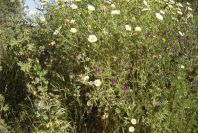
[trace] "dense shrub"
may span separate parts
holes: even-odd
[[[138,0],[113,0],[105,1],[96,0],[88,2],[76,0],[73,3],[67,4],[62,0],[49,4],[42,1],[43,8],[41,13],[35,15],[35,11],[30,11],[30,15],[35,17],[26,18],[29,23],[18,26],[15,30],[16,37],[12,38],[8,50],[10,54],[14,59],[15,66],[18,73],[17,79],[13,79],[16,83],[14,92],[10,89],[9,99],[10,112],[15,113],[8,115],[5,119],[15,132],[71,132],[94,133],[125,133],[129,132],[150,133],[185,132],[194,133],[198,132],[197,100],[197,89],[198,83],[197,70],[198,64],[197,59],[197,38],[195,26],[196,22],[193,19],[192,9],[189,3],[179,3],[172,0],[152,0],[148,1]],[[10,123],[13,119],[17,124]],[[13,100],[18,99],[16,104]],[[13,80],[8,77],[4,79]]]

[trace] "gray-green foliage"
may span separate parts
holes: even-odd
[[[15,32],[16,36],[10,39],[9,47],[8,51],[14,59],[15,71],[11,74],[14,79],[8,77],[3,80],[8,86],[4,85],[7,97],[6,99],[9,104],[5,107],[9,107],[6,114],[11,117],[5,117],[6,123],[15,132],[50,132],[54,133],[59,132],[105,133],[112,132],[119,133],[121,132],[126,133],[132,130],[131,126],[135,127],[135,132],[144,133],[164,133],[181,132],[196,133],[198,130],[197,101],[198,71],[197,52],[198,48],[195,27],[197,20],[193,18],[191,9],[188,3],[178,3],[171,0],[152,0],[145,2],[138,0],[118,0],[105,2],[97,0],[87,3],[83,1],[73,2],[78,6],[77,10],[74,4],[71,8],[63,2],[45,6],[42,13],[43,17],[28,18],[32,21],[25,25],[19,25],[15,27]],[[96,10],[88,11],[88,4],[93,5]],[[137,120],[137,123],[131,122],[132,118]],[[163,19],[155,14],[160,13]],[[117,14],[111,14],[114,9]],[[11,121],[15,121],[14,125]]]
[[[8,50],[10,42],[16,35],[16,29],[18,23],[19,25],[19,16],[21,12],[21,6],[18,0],[13,1],[7,0],[1,0],[0,3],[0,132],[5,133],[9,132],[11,128],[10,126],[11,124],[7,121],[10,117],[14,118],[12,114],[11,116],[10,114],[14,113],[13,108],[17,107],[13,101],[18,101],[18,99],[16,93],[16,87],[18,83],[21,84],[15,79],[19,78],[18,73],[18,68],[16,67],[14,58],[13,54],[9,53]],[[13,122],[13,118],[12,120],[8,120]],[[14,94],[15,96],[12,95]]]
[[[15,36],[15,28],[16,26],[19,22],[18,16],[22,13],[22,7],[18,0],[1,0],[0,3],[0,38],[1,36],[0,45],[0,61],[2,65],[3,56],[7,56],[5,55],[7,54],[5,49],[6,49],[8,44],[9,44],[11,39]]]

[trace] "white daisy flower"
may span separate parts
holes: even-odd
[[[128,31],[131,31],[131,26],[129,25],[125,25],[125,29]]]
[[[102,83],[101,80],[98,79],[94,81],[94,85],[97,87],[101,86]]]
[[[73,9],[78,9],[78,6],[74,4],[72,4],[69,6]]]
[[[120,10],[112,10],[111,14],[116,15],[120,14]]]
[[[131,121],[131,122],[134,126],[137,122],[136,119],[132,118]]]
[[[135,130],[136,129],[132,126],[129,127],[129,132],[134,132]]]
[[[138,27],[135,27],[134,31],[137,32],[141,32],[141,27],[137,26]]]
[[[91,11],[95,11],[95,7],[92,5],[88,5],[88,9],[91,13]]]
[[[183,69],[186,67],[184,65],[180,65],[180,68]]]
[[[77,29],[75,28],[71,28],[70,31],[72,33],[76,33],[77,31]]]
[[[88,40],[89,42],[93,43],[97,41],[97,37],[94,35],[89,35]]]
[[[161,20],[162,21],[163,20],[163,16],[159,13],[154,14],[156,15],[157,19]]]

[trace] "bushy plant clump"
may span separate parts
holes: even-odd
[[[118,133],[123,132],[154,133],[183,132],[194,133],[198,132],[197,100],[198,73],[197,50],[198,50],[196,34],[193,18],[193,10],[189,3],[181,3],[170,0],[98,0],[91,1],[75,0],[71,3],[67,3],[63,0],[58,0],[52,3],[41,1],[42,9],[42,13],[36,14],[33,10],[28,14],[35,17],[28,18],[29,24],[19,26],[16,30],[16,37],[12,39],[8,50],[11,54],[20,70],[23,91],[21,104],[17,106],[19,110],[16,117],[18,124],[14,125],[10,123],[16,132],[22,132],[57,133],[61,132],[96,133]],[[6,118],[9,124],[10,118]]]

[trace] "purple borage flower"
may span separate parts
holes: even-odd
[[[115,79],[113,79],[112,82],[113,85],[115,85],[119,82]]]
[[[97,76],[101,71],[101,67],[100,69],[99,67],[95,69],[95,72]]]
[[[124,92],[128,91],[129,87],[127,83],[124,83],[123,87],[122,88]]]

